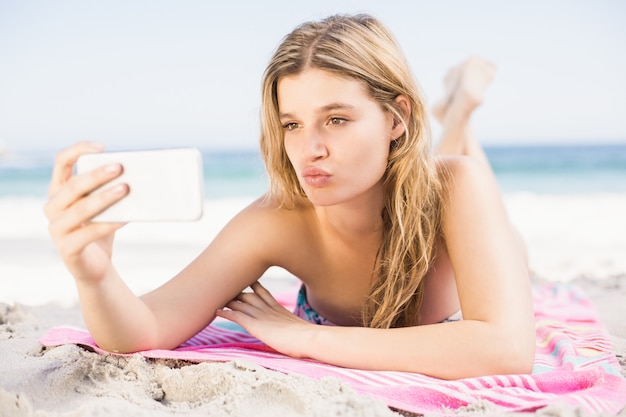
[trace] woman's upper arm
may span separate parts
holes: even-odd
[[[495,178],[489,168],[468,158],[451,158],[446,163],[448,170],[446,208],[443,215],[443,232],[455,276],[464,319],[472,319],[495,324],[502,328],[512,329],[526,336],[534,334],[534,327],[528,267],[524,248],[508,219]]]
[[[254,203],[232,219],[198,257],[167,283],[142,297],[144,301],[153,311],[159,327],[159,346],[164,347],[175,347],[192,336],[214,319],[216,310],[230,301],[240,292],[259,278],[271,264],[275,243],[281,241],[279,236],[281,228],[276,227],[276,210],[266,208],[258,203]]]

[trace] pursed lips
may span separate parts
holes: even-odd
[[[320,187],[326,185],[330,180],[331,174],[319,168],[315,167],[308,167],[303,170],[301,174],[304,181],[307,185],[315,187]]]

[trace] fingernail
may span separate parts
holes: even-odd
[[[110,164],[105,166],[105,172],[109,174],[115,174],[120,172],[121,170],[121,165],[116,163],[114,164]]]
[[[87,144],[89,148],[96,151],[100,151],[104,149],[104,145],[96,142],[88,142]]]
[[[119,184],[111,188],[112,193],[116,195],[124,194],[126,191],[126,185],[124,184]]]

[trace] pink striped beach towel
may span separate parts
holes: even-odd
[[[229,322],[217,321],[174,350],[152,350],[139,353],[147,358],[169,358],[195,362],[243,359],[254,362],[266,368],[286,373],[297,373],[315,378],[334,377],[344,381],[360,393],[383,400],[392,408],[420,414],[429,413],[454,414],[454,410],[477,403],[485,405],[495,412],[532,411],[553,403],[563,403],[573,406],[579,406],[590,412],[616,413],[626,406],[626,379],[620,374],[620,366],[612,352],[607,332],[599,320],[590,300],[575,286],[560,284],[534,288],[537,344],[537,354],[532,375],[501,375],[446,381],[419,374],[403,372],[369,371],[342,368],[310,360],[298,360],[279,354]],[[57,327],[48,331],[39,342],[46,346],[56,346],[69,343],[87,346],[102,354],[111,354],[98,348],[86,330],[68,327]],[[295,296],[285,299],[281,298],[288,309],[293,307]]]

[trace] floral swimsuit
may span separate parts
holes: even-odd
[[[299,317],[309,322],[314,324],[334,326],[335,324],[318,314],[310,305],[307,300],[306,289],[304,285],[302,285],[298,293],[294,314]],[[460,310],[444,320],[440,323],[458,321],[462,320],[462,315]]]

